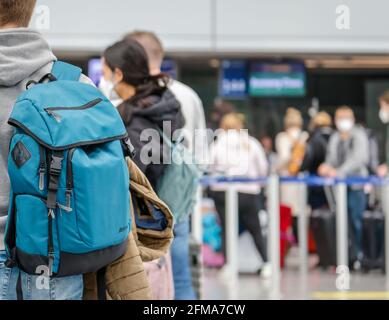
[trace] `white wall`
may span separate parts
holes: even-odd
[[[175,52],[209,53],[214,52],[232,53],[236,52],[257,53],[275,52],[306,53],[389,53],[389,0],[165,0],[51,0],[38,0],[38,5],[46,5],[50,10],[50,30],[42,30],[48,38],[54,49],[73,50],[99,51],[117,39],[127,31],[135,29],[145,29],[154,30],[162,39],[168,51]],[[338,30],[335,23],[336,19],[335,8],[343,3],[350,7],[351,30]],[[36,13],[33,27],[40,18]]]

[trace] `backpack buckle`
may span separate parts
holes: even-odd
[[[130,141],[129,137],[121,140],[124,153],[124,155],[130,157],[132,160],[135,157],[136,153],[135,148]]]
[[[63,157],[58,156],[54,155],[53,154],[50,168],[50,175],[59,176],[61,173],[62,169],[62,165]]]
[[[6,268],[11,269],[17,266],[17,264],[13,259],[9,258],[5,261],[5,263],[4,264]]]
[[[62,162],[64,158],[63,153],[64,152],[57,152],[52,155],[52,158],[50,166],[50,175],[48,188],[47,203],[47,208],[55,210],[57,207],[57,191],[59,187],[59,179],[61,174],[62,168]]]

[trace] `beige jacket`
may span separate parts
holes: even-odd
[[[129,235],[127,251],[125,255],[108,266],[106,272],[106,277],[107,299],[112,300],[148,300],[152,299],[151,291],[146,273],[144,269],[143,262],[148,262],[158,259],[167,253],[173,239],[173,216],[169,209],[158,197],[145,176],[135,164],[133,161],[128,158],[127,162],[130,174],[130,188],[132,196],[138,195],[142,197],[148,206],[155,206],[161,210],[166,216],[168,223],[167,228],[163,231],[157,231],[137,228],[134,222],[132,226],[132,231]],[[88,274],[84,276],[84,300],[97,300],[97,295],[96,274]],[[131,200],[131,213],[134,214],[133,206],[134,204]],[[142,217],[147,216],[148,213],[142,212]],[[134,215],[132,220],[135,221]]]

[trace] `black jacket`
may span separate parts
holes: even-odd
[[[316,175],[320,165],[325,162],[328,142],[333,129],[325,127],[326,128],[319,128],[315,130],[307,142],[306,150],[304,158],[303,163],[300,170],[303,171],[308,171],[311,175]]]
[[[327,146],[332,133],[332,129],[327,127],[328,128],[319,128],[314,131],[311,136],[307,142],[306,150],[304,159],[300,171],[308,171],[312,175],[317,175],[317,172],[320,165],[325,162],[327,150]],[[312,209],[314,210],[322,207],[328,205],[326,196],[323,187],[318,187],[312,186],[308,188],[308,202]]]
[[[130,118],[124,121],[130,140],[134,147],[136,152],[134,161],[149,180],[155,190],[158,180],[162,175],[166,165],[163,164],[163,152],[167,153],[166,147],[163,149],[163,141],[158,130],[163,130],[163,123],[171,125],[171,133],[165,131],[165,134],[172,134],[175,130],[180,129],[184,126],[185,122],[181,112],[181,108],[180,104],[171,91],[167,90],[160,96],[154,95],[142,100],[142,105],[139,103],[135,105],[126,100],[119,108],[127,108],[131,113]],[[146,163],[140,160],[142,156],[148,159],[153,158],[152,163]],[[149,106],[144,107],[145,103]],[[153,129],[151,130],[144,131],[147,129]],[[144,137],[141,138],[142,132]]]

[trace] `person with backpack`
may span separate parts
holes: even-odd
[[[311,134],[307,142],[304,158],[300,170],[302,172],[307,172],[312,176],[318,175],[318,169],[325,160],[327,151],[328,142],[333,131],[332,126],[332,121],[331,117],[327,112],[321,111],[313,117],[310,124],[311,130]],[[313,211],[326,205],[327,202],[323,187],[311,186],[308,189],[308,203]]]
[[[306,142],[309,137],[309,134],[303,130],[304,121],[301,113],[298,109],[292,108],[287,108],[284,120],[284,131],[280,132],[276,137],[275,144],[277,155],[277,172],[282,176],[296,176],[302,163],[305,151]],[[280,188],[281,189],[280,198],[281,204],[291,210],[293,218],[293,232],[294,236],[298,241],[297,218],[301,207],[299,200],[300,186],[295,183],[290,183],[286,184],[282,184]]]
[[[206,134],[206,124],[203,105],[198,95],[188,86],[176,80],[169,81],[169,88],[181,105],[181,109],[185,122],[183,129],[184,142],[195,164],[203,165],[207,165],[208,145]],[[171,208],[175,217],[175,225],[174,229],[175,237],[171,248],[173,273],[176,300],[190,299],[194,299],[195,295],[190,278],[189,253],[189,240],[190,232],[189,217],[193,210],[193,200],[192,204],[180,206],[183,210],[173,210],[176,208]],[[128,34],[125,39],[133,39],[139,42],[143,47],[148,55],[151,75],[157,75],[161,73],[161,69],[164,56],[164,49],[160,40],[154,33],[147,31],[135,31]],[[194,197],[193,192],[187,192],[186,197],[189,198],[184,203]],[[168,194],[160,194],[164,199],[168,199]],[[177,216],[177,211],[181,211],[181,215]],[[180,198],[176,197],[175,202]],[[181,182],[177,180],[176,184]]]
[[[319,175],[329,177],[368,176],[369,152],[369,144],[367,135],[364,129],[355,124],[355,118],[353,110],[347,106],[341,106],[336,110],[335,121],[337,131],[332,134],[329,141],[325,163],[320,166],[318,170]],[[367,200],[362,186],[355,185],[348,187],[347,196],[349,223],[351,228],[349,235],[352,241],[352,249],[350,260],[352,264],[357,263],[361,260],[362,250],[361,246],[362,226],[362,218],[367,206]]]
[[[117,117],[109,102],[104,99],[86,76],[82,75],[80,69],[58,62],[47,43],[40,33],[28,28],[36,2],[35,0],[14,1],[0,0],[0,186],[0,299],[11,300],[21,298],[28,300],[77,300],[82,298],[83,284],[81,263],[92,271],[92,260],[77,253],[96,250],[93,246],[81,248],[81,243],[71,242],[77,235],[63,231],[70,229],[76,213],[84,215],[74,207],[74,190],[67,192],[63,178],[65,173],[65,160],[70,152],[67,145],[74,144],[73,154],[75,159],[79,158],[93,162],[93,159],[76,147],[84,137],[92,145],[99,137],[110,140],[108,131],[103,134],[97,126],[95,133],[101,132],[94,137],[76,136],[69,133],[78,131],[75,125],[72,131],[65,127],[71,123],[76,124],[72,117],[73,111],[60,110],[59,106],[84,104],[80,97],[93,100],[90,104],[85,104],[84,109],[90,108],[101,120],[110,119],[105,125],[117,125],[116,134],[123,134]],[[128,232],[128,212],[123,208],[124,225],[120,238],[125,239]],[[80,226],[81,232],[85,231],[84,236],[94,241],[92,233],[97,232]],[[120,172],[125,172],[124,158],[116,157]],[[123,152],[115,141],[110,147],[113,152]],[[59,244],[57,237],[61,237],[61,245],[67,246],[67,256]],[[50,124],[51,133],[41,120],[40,116],[45,117],[45,121]],[[89,152],[97,154],[99,148],[90,147]],[[126,187],[127,182],[124,177],[119,183]],[[58,135],[51,140],[48,136],[54,132]],[[73,80],[65,85],[63,79]],[[121,241],[115,233],[116,243]],[[124,190],[124,204],[127,196]],[[15,215],[19,217],[15,225]],[[98,200],[95,205],[102,205]],[[59,235],[55,230],[62,230]],[[71,257],[72,263],[66,260]],[[85,215],[80,219],[88,219]],[[62,277],[54,276],[62,273]],[[68,174],[69,180],[73,176]],[[121,252],[114,252],[119,256]],[[81,169],[76,167],[74,171]]]
[[[104,78],[113,83],[112,88],[123,101],[118,107],[118,109],[128,133],[129,138],[135,150],[134,161],[149,180],[153,188],[157,189],[158,181],[163,175],[164,171],[169,164],[162,163],[168,158],[167,151],[164,147],[161,133],[166,127],[171,132],[163,132],[172,139],[174,134],[183,127],[184,123],[180,104],[168,88],[169,78],[165,74],[150,75],[148,57],[142,46],[136,40],[127,40],[118,42],[106,49],[103,55],[103,68]]]
[[[134,161],[145,174],[154,190],[159,191],[166,176],[175,173],[168,169],[174,167],[172,147],[177,136],[177,131],[182,128],[185,122],[181,112],[180,104],[168,88],[170,79],[162,73],[150,75],[148,57],[143,47],[136,41],[132,39],[127,39],[118,42],[106,49],[103,55],[103,74],[107,83],[111,82],[110,86],[123,101],[118,107],[129,136],[136,152]],[[158,273],[169,287],[173,289],[173,283],[169,260],[171,256],[167,255],[156,262],[148,262],[145,266],[146,272]],[[161,291],[161,286],[157,283],[150,283],[155,299],[165,295],[165,299],[173,299],[173,290]],[[163,185],[163,189],[174,189],[174,185]],[[153,281],[154,277],[149,274],[149,281]]]

